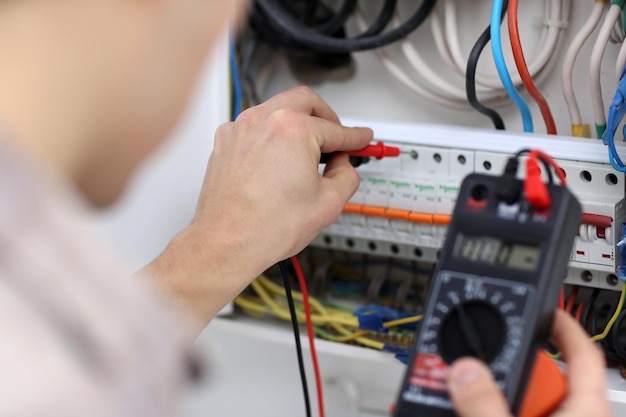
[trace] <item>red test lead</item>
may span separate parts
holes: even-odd
[[[385,157],[398,157],[401,153],[400,148],[391,146],[386,146],[383,142],[379,142],[373,145],[369,145],[361,150],[351,151],[347,153],[352,156],[367,157],[371,157],[375,158],[379,160]]]

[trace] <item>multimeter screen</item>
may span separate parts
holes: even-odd
[[[505,240],[491,236],[477,235],[470,235],[458,233],[452,252],[453,257],[462,260],[487,264],[494,266],[509,268],[526,271],[535,271],[539,262],[540,250],[538,245],[531,245],[510,240]]]

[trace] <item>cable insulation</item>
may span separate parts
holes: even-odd
[[[529,108],[526,102],[516,89],[513,83],[504,58],[501,37],[500,27],[503,10],[503,0],[494,0],[492,10],[490,30],[491,36],[491,47],[497,71],[508,94],[518,107],[520,111],[523,123],[524,131],[531,133],[533,132],[533,125],[532,116]]]
[[[518,17],[518,10],[519,0],[509,0],[508,11],[508,24],[510,40],[514,58],[518,71],[527,90],[539,107],[546,126],[547,134],[557,135],[556,125],[549,105],[545,98],[535,84],[531,75],[528,69],[522,46],[519,32]]]
[[[322,383],[318,360],[315,345],[315,338],[313,326],[311,318],[311,309],[306,282],[302,268],[298,259],[296,256],[292,256],[291,261],[294,267],[301,289],[306,319],[306,324],[312,361],[316,382],[319,412],[320,417],[324,417],[325,413],[323,395]]]

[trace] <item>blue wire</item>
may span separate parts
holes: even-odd
[[[234,97],[233,101],[232,116],[232,122],[236,119],[242,111],[243,101],[243,95],[239,73],[234,35],[231,30],[230,37],[230,63]]]
[[[623,76],[626,72],[626,68],[624,69],[610,107],[609,108],[607,120],[607,128],[604,133],[602,139],[608,150],[609,161],[612,167],[617,171],[622,173],[626,173],[626,168],[616,149],[614,140],[615,134],[621,122],[626,115],[626,77]]]
[[[501,38],[501,18],[503,7],[503,0],[494,0],[490,26],[491,41],[492,51],[498,73],[504,87],[510,97],[519,108],[522,118],[525,132],[533,133],[533,122],[529,107],[522,96],[516,90],[511,78],[504,59]]]

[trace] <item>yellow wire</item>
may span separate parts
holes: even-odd
[[[359,327],[358,317],[350,313],[321,305],[323,304],[313,297],[309,297],[310,308],[317,313],[312,315],[313,325],[329,325],[342,336],[325,337],[330,340],[340,342],[354,341],[362,345],[379,350],[384,350],[384,343],[363,337],[370,332],[363,330],[355,332],[345,327],[355,328]],[[252,287],[269,309],[260,304],[239,297],[235,300],[237,305],[246,310],[260,314],[271,312],[281,319],[290,320],[290,315],[288,311],[277,303],[270,295],[270,293],[283,297],[285,296],[285,289],[274,283],[264,276],[260,276],[252,283]],[[385,328],[389,328],[419,321],[423,319],[423,315],[404,318],[384,323]],[[294,291],[292,293],[294,300],[303,302],[302,292]],[[304,322],[305,318],[303,312],[296,312],[298,321]]]
[[[290,320],[290,314],[288,310],[280,306],[269,294],[261,283],[256,280],[251,283],[254,290],[279,318],[286,320]],[[358,328],[358,319],[355,317],[351,318],[335,317],[325,314],[311,315],[312,324],[320,325],[336,323],[352,327]],[[305,315],[301,312],[296,312],[296,315],[299,322],[305,322]],[[318,303],[311,303],[311,306],[315,305],[321,309],[320,311],[325,311],[323,307]]]
[[[384,327],[389,328],[417,322],[421,321],[422,320],[424,316],[422,315],[418,315],[416,316],[408,317],[396,320],[383,323]]]
[[[594,342],[602,340],[606,338],[611,329],[621,312],[623,308],[626,295],[626,282],[622,285],[622,290],[618,305],[613,315],[605,327],[604,331],[601,333],[592,337],[590,340]]]
[[[336,342],[344,343],[358,339],[368,334],[368,331],[359,331],[348,335],[342,336],[336,336],[328,334],[324,334],[318,333],[322,338]]]
[[[333,307],[324,307],[316,298],[309,296],[309,303],[312,309],[317,311],[322,315],[330,315],[339,317],[343,317],[347,319],[355,320],[357,318],[351,313],[347,312],[332,308]],[[282,297],[285,297],[285,289],[271,281],[266,277],[262,275],[257,278],[257,281],[269,292]],[[303,302],[303,297],[301,292],[296,291],[292,291],[293,298],[297,301]]]

